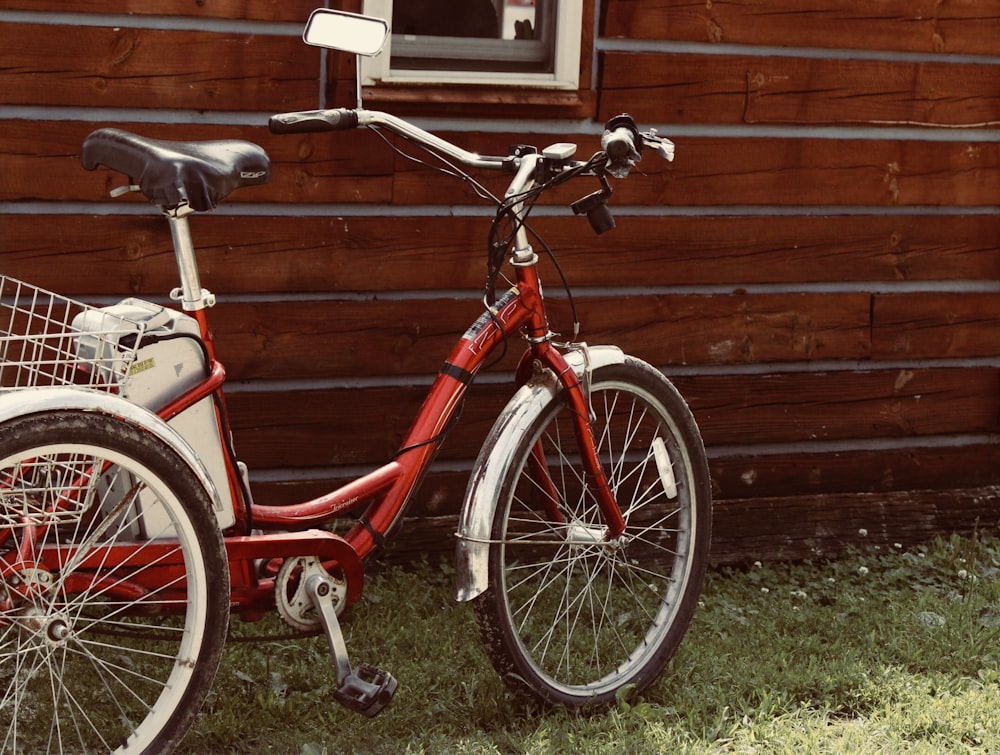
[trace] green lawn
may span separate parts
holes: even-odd
[[[984,536],[952,539],[909,550],[895,547],[854,551],[833,562],[753,565],[744,570],[714,570],[709,573],[701,606],[681,649],[658,683],[643,698],[598,715],[581,716],[526,707],[510,697],[481,652],[470,608],[453,603],[448,567],[390,570],[370,578],[363,601],[346,617],[345,630],[353,661],[366,660],[391,670],[401,685],[392,705],[371,721],[340,708],[332,700],[332,670],[323,638],[230,644],[204,713],[184,745],[190,752],[363,753],[629,753],[1000,752],[1000,540]],[[284,631],[276,620],[254,624],[233,623],[237,636]]]

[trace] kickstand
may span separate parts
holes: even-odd
[[[306,578],[305,588],[316,609],[324,629],[333,658],[336,673],[337,689],[334,695],[336,701],[349,708],[368,717],[373,717],[383,710],[392,698],[399,684],[391,674],[366,663],[359,663],[357,669],[352,669],[346,646],[334,606],[330,586],[321,575],[313,574]]]

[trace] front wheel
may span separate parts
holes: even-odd
[[[675,388],[656,369],[630,357],[623,363],[595,369],[590,385],[599,455],[627,526],[623,538],[609,539],[593,491],[588,489],[565,396],[560,393],[536,416],[523,435],[504,473],[491,534],[488,589],[475,600],[475,612],[487,653],[498,672],[516,692],[570,709],[613,704],[619,694],[641,692],[656,679],[680,644],[696,606],[708,556],[710,538],[711,494],[708,468],[702,441],[692,414]]]
[[[219,664],[228,624],[229,575],[224,547],[205,487],[177,453],[157,437],[123,421],[95,413],[56,411],[15,419],[0,427],[0,752],[118,752],[164,753],[174,750],[199,712]]]

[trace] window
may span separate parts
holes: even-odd
[[[362,60],[362,74],[365,85],[381,83],[395,84],[414,83],[511,85],[576,90],[579,80],[583,0],[394,0],[365,0],[364,13],[391,19],[392,34],[386,50],[379,56]]]

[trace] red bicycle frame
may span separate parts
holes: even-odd
[[[426,472],[471,382],[496,348],[512,334],[523,331],[531,345],[521,365],[536,364],[557,374],[564,387],[574,416],[579,446],[612,537],[624,532],[624,521],[606,482],[592,434],[588,398],[576,374],[552,342],[534,265],[517,267],[517,286],[507,292],[465,332],[448,356],[393,460],[369,473],[333,491],[301,503],[277,506],[254,504],[248,515],[235,468],[230,460],[227,467],[239,522],[253,521],[253,527],[262,530],[309,530],[347,511],[368,505],[357,523],[344,537],[361,558],[368,556],[401,519],[411,495]],[[211,393],[221,396],[221,380],[225,370],[216,362],[203,309],[197,313],[212,360],[212,367],[205,381],[164,408],[159,414],[167,419]],[[239,536],[239,554],[245,557],[256,551],[255,536]],[[557,521],[563,516],[554,508],[549,514]],[[272,557],[277,554],[265,551],[253,557]],[[222,433],[229,432],[222,422]]]

